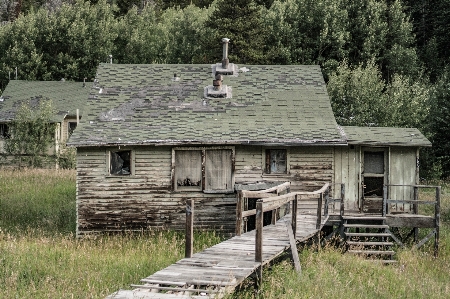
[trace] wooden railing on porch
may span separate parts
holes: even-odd
[[[414,185],[409,185],[392,184],[388,185],[385,185],[383,189],[383,216],[390,215],[389,204],[397,204],[404,203],[413,205],[413,213],[417,215],[419,212],[419,205],[434,205],[434,230],[429,233],[429,234],[414,246],[418,248],[425,244],[426,242],[434,236],[435,237],[434,250],[434,254],[437,258],[438,255],[439,245],[440,215],[440,206],[441,186]],[[388,193],[389,187],[393,188],[398,187],[406,187],[413,188],[414,200],[395,199],[389,198]],[[430,188],[435,189],[435,201],[423,200],[419,199],[419,188]],[[417,243],[418,236],[418,228],[414,227],[414,238]]]

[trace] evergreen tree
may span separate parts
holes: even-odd
[[[210,16],[205,25],[211,32],[211,36],[208,36],[205,42],[206,49],[210,50],[209,54],[205,56],[205,62],[216,62],[221,60],[222,50],[221,39],[225,37],[230,39],[229,50],[229,56],[230,62],[250,64],[261,64],[265,62],[264,52],[266,43],[265,42],[266,30],[262,23],[261,7],[256,5],[253,0],[218,0],[215,5],[215,9]]]
[[[430,140],[433,145],[432,151],[434,158],[432,165],[436,168],[441,168],[442,170],[442,178],[447,180],[450,176],[450,70],[447,69],[437,82],[431,98],[431,104],[429,118],[428,120]]]

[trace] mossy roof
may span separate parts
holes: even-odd
[[[418,129],[414,128],[377,127],[367,127],[345,126],[343,128],[349,144],[375,146],[401,146],[424,147],[430,147],[431,143]]]
[[[11,80],[4,90],[0,99],[0,122],[7,122],[14,119],[17,109],[25,102],[29,102],[32,107],[38,107],[41,100],[51,100],[55,113],[52,118],[52,122],[61,122],[67,116],[76,116],[76,109],[79,109],[81,116],[85,106],[89,91],[87,87],[83,88],[83,82],[55,81],[35,81]]]
[[[275,145],[326,144],[347,144],[335,120],[320,67],[312,65],[245,65],[236,66],[237,74],[224,76],[223,83],[232,89],[232,98],[213,98],[205,97],[204,88],[213,83],[213,69],[211,64],[199,65],[147,65],[101,64],[99,68],[87,102],[83,119],[69,140],[68,145],[81,146],[152,144],[270,144]]]

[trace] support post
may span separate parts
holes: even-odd
[[[262,263],[262,248],[263,244],[262,240],[263,228],[263,202],[259,200],[258,200],[256,204],[256,222],[255,245],[255,261],[261,263]]]
[[[296,235],[297,219],[298,201],[298,197],[297,193],[294,197],[294,200],[292,201],[291,218],[292,229],[294,237],[295,239]]]
[[[262,283],[262,279],[263,263],[262,265],[263,260],[262,256],[263,250],[262,246],[263,246],[262,238],[263,230],[263,202],[259,200],[258,200],[256,204],[256,220],[255,247],[255,261],[261,264],[260,265],[257,269],[256,272],[256,279],[257,289],[260,290]]]
[[[237,197],[236,214],[236,225],[235,232],[237,236],[240,236],[241,234],[242,228],[242,224],[243,220],[242,218],[243,204],[243,200],[242,191],[238,191]]]
[[[345,192],[345,184],[341,183],[341,189],[340,208],[340,224],[339,233],[341,238],[344,238],[344,219],[343,219],[345,211],[344,212],[345,206],[344,202]]]
[[[322,207],[323,200],[324,194],[322,193],[320,193],[318,202],[317,213],[317,218],[316,229],[319,229],[321,225]]]
[[[435,231],[436,229],[435,237],[434,256],[438,258],[439,244],[440,224],[440,203],[441,187],[439,186],[437,187],[436,188],[436,196],[435,215]]]
[[[388,194],[387,190],[388,190],[386,185],[384,185],[383,188],[383,199],[382,216],[385,217],[386,217],[387,211],[388,213],[387,204],[387,198]]]
[[[345,184],[342,183],[341,186],[341,190],[340,207],[340,213],[341,221],[343,217],[345,212],[344,210],[345,208],[344,200],[345,194]]]
[[[301,267],[300,263],[297,249],[296,244],[296,240],[292,230],[292,225],[288,220],[286,224],[287,225],[287,229],[290,243],[291,248],[292,262],[293,260],[295,270],[300,274],[301,272]]]
[[[193,253],[193,230],[194,208],[194,200],[192,199],[187,199],[186,202],[186,227],[185,248],[185,257],[187,258],[191,258]]]
[[[415,227],[413,228],[414,232],[414,243],[417,243],[418,241],[419,228],[417,227]],[[414,186],[414,201],[417,201],[418,201],[419,197],[419,188],[416,186]],[[418,215],[419,205],[415,202],[413,205],[413,213],[416,215]]]
[[[328,216],[328,212],[329,198],[330,196],[329,195],[330,187],[328,187],[326,191],[325,197],[324,214],[325,217]]]

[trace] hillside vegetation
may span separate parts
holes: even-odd
[[[113,236],[100,236],[79,240],[74,237],[75,219],[75,171],[36,170],[18,171],[0,171],[0,298],[101,298],[121,288],[128,288],[132,284],[182,258],[184,250],[183,233],[168,231],[153,231],[136,234],[126,233]],[[296,275],[287,259],[264,270],[264,284],[259,298],[447,298],[450,291],[450,218],[450,198],[446,185],[442,193],[442,215],[440,256],[434,259],[432,243],[419,250],[401,250],[397,255],[398,265],[384,266],[341,253],[340,249],[330,245],[320,249],[315,246],[306,246],[300,250],[300,258],[303,272],[301,276]],[[202,232],[195,235],[195,253],[218,242],[223,238],[212,232]],[[251,279],[232,298],[256,298]]]
[[[93,81],[99,62],[110,62],[110,54],[113,63],[164,64],[216,63],[221,59],[222,53],[220,41],[222,37],[230,37],[229,56],[231,62],[239,64],[316,64],[322,66],[336,119],[340,125],[417,127],[433,142],[433,149],[425,151],[422,157],[421,178],[446,178],[450,177],[449,80],[450,1],[434,0],[420,1],[398,0],[173,0],[0,0],[0,90],[4,90],[10,79],[31,80],[56,80]]]

